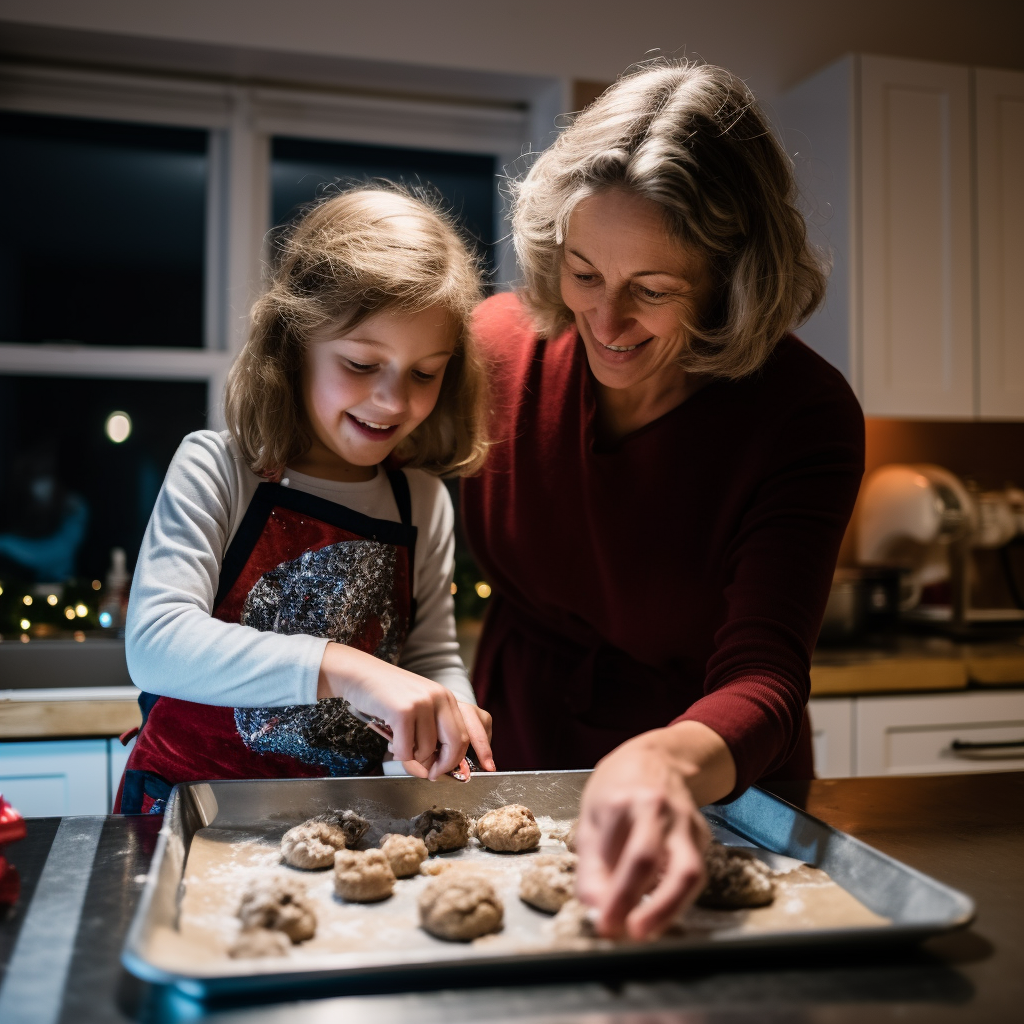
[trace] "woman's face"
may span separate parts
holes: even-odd
[[[602,385],[615,389],[626,389],[680,374],[676,361],[689,345],[689,333],[684,325],[697,323],[713,297],[712,277],[703,258],[687,250],[668,231],[662,207],[655,202],[618,190],[607,190],[581,201],[572,213],[566,233],[561,278],[561,294],[566,306],[573,311],[593,374]]]

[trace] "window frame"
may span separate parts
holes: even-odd
[[[505,225],[500,172],[510,173],[521,156],[533,149],[531,136],[550,142],[553,122],[566,90],[561,83],[538,79],[531,94],[519,100],[442,100],[432,96],[372,95],[349,90],[245,83],[163,75],[0,64],[0,111],[79,117],[208,130],[209,134],[204,287],[204,343],[202,348],[0,343],[0,374],[202,381],[208,385],[207,423],[212,429],[224,429],[223,395],[228,369],[246,339],[248,311],[261,288],[266,236],[271,226],[271,138],[276,136],[493,155],[500,175],[495,180],[496,286],[506,289],[518,275]]]

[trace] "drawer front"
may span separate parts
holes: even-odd
[[[106,739],[75,740],[0,743],[0,791],[25,817],[106,814],[109,810],[108,783],[108,748]]]
[[[860,776],[950,773],[1024,769],[1024,692],[995,694],[954,694],[938,696],[858,699],[855,712],[856,774]]]
[[[849,698],[831,698],[809,700],[808,709],[812,731],[815,774],[819,778],[839,778],[853,775],[853,700]]]

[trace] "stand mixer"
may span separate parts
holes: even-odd
[[[1004,548],[1024,532],[1024,492],[1015,488],[981,493],[944,468],[930,464],[893,464],[879,467],[866,478],[861,494],[857,560],[864,566],[898,566],[906,571],[908,586],[899,606],[906,619],[944,624],[953,632],[968,632],[972,626],[1024,623],[1024,608],[985,608],[972,605],[975,572],[972,554],[975,550]],[[921,599],[924,588],[949,580],[951,602],[947,605],[923,605]]]

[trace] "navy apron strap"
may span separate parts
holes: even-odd
[[[411,498],[408,480],[403,470],[387,470],[387,475],[393,492],[400,516],[401,523],[407,527],[412,525],[411,504]]]

